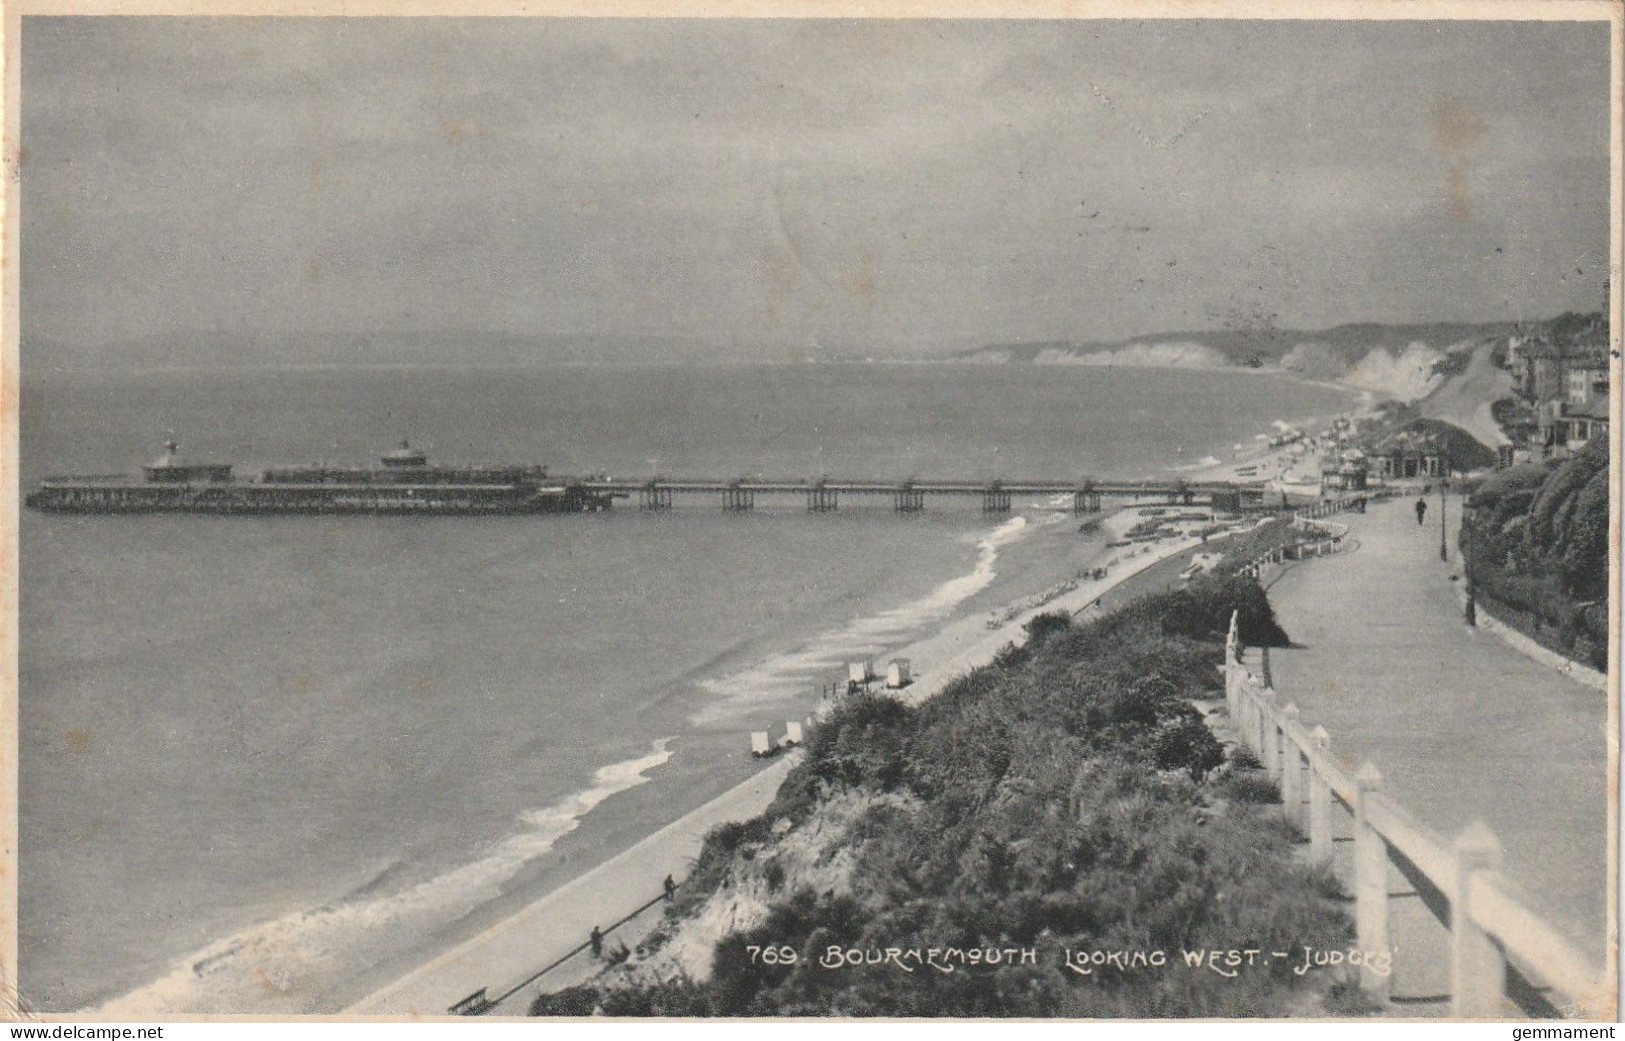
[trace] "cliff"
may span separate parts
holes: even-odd
[[[1595,327],[1601,316],[1566,314],[1545,322],[1521,323],[1508,322],[1396,324],[1354,323],[1321,330],[1280,329],[1265,320],[1218,329],[1150,335],[1110,342],[1055,342],[995,344],[956,353],[958,360],[1013,363],[1175,367],[1204,369],[1247,368],[1288,373],[1310,379],[1331,380],[1402,402],[1424,400],[1467,369],[1476,349],[1506,340],[1510,335],[1543,336],[1558,342]]]
[[[1275,794],[1244,762],[1229,762],[1192,702],[1217,696],[1223,627],[1232,609],[1243,610],[1244,635],[1254,646],[1283,639],[1256,583],[1207,578],[1180,592],[1149,597],[1083,626],[1050,614],[1029,623],[1030,639],[913,708],[887,697],[855,697],[812,732],[805,756],[762,818],[714,831],[661,929],[636,954],[583,987],[540,998],[536,1014],[819,1016],[1260,1016],[1351,1011],[1336,979],[1273,959],[1225,975],[1184,961],[1192,952],[1346,947],[1350,931],[1332,876],[1298,861],[1276,812],[1258,804]]]

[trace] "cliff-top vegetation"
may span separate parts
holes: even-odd
[[[1477,598],[1502,618],[1550,648],[1600,670],[1606,670],[1608,653],[1609,507],[1609,468],[1607,440],[1598,438],[1561,463],[1519,465],[1489,476],[1474,489],[1462,532],[1462,546],[1470,561],[1470,582]]]
[[[584,986],[537,999],[535,1014],[645,1016],[1227,1017],[1323,1014],[1338,1011],[1339,986],[1322,971],[1294,974],[1304,949],[1346,948],[1351,930],[1335,879],[1294,856],[1294,840],[1280,823],[1273,788],[1245,757],[1228,759],[1193,702],[1219,697],[1223,638],[1232,610],[1240,610],[1243,640],[1251,646],[1284,644],[1263,591],[1250,579],[1206,578],[1181,591],[1151,596],[1083,625],[1062,614],[1039,615],[1027,625],[1028,638],[915,707],[889,697],[856,697],[812,731],[806,753],[765,815],[714,830],[660,931],[630,959]],[[1223,972],[1186,963],[1189,951],[1293,952]],[[971,951],[1035,952],[973,964],[963,961]]]

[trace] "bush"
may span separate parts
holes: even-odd
[[[1164,725],[1158,732],[1155,749],[1156,765],[1163,769],[1180,769],[1186,771],[1195,783],[1202,782],[1209,772],[1223,764],[1225,757],[1224,748],[1197,714],[1193,710],[1189,715],[1175,723]]]
[[[1165,603],[1157,604],[1163,618],[1163,631],[1200,640],[1224,640],[1227,636],[1232,613],[1238,614],[1238,637],[1245,646],[1288,647],[1291,641],[1276,619],[1266,594],[1256,579],[1230,575],[1207,575],[1193,582],[1183,590],[1169,595]]]
[[[1605,621],[1598,620],[1599,608],[1607,599],[1609,536],[1608,455],[1603,441],[1592,441],[1571,458],[1554,467],[1518,466],[1487,478],[1475,489],[1462,531],[1463,552],[1468,556],[1474,594],[1508,623],[1550,648],[1600,669],[1606,669],[1608,641]]]
[[[915,709],[886,698],[855,699],[834,712],[809,737],[806,756],[763,819],[711,833],[701,860],[712,892],[729,874],[711,862],[750,855],[769,822],[791,817],[810,828],[832,826],[811,816],[834,789],[878,797],[843,828],[842,855],[852,862],[839,893],[795,888],[793,830],[773,857],[783,868],[766,919],[716,945],[711,976],[702,982],[599,989],[600,998],[558,996],[539,1010],[598,1008],[617,1014],[767,1016],[1028,1016],[1283,1015],[1302,1007],[1291,973],[1263,970],[1236,981],[1205,972],[1103,973],[1082,983],[1062,967],[1064,950],[1190,948],[1335,946],[1348,942],[1349,924],[1324,879],[1296,861],[1275,813],[1253,805],[1279,796],[1261,776],[1212,781],[1233,805],[1220,817],[1206,812],[1202,786],[1226,757],[1190,702],[1215,691],[1230,611],[1241,610],[1253,632],[1269,637],[1273,619],[1267,600],[1254,582],[1213,579],[1139,601],[1086,624],[1036,619],[1025,649],[961,677]],[[1038,947],[1038,965],[959,966],[953,974],[869,963],[830,970],[816,963],[830,945],[845,949]],[[802,955],[794,964],[752,961],[748,944],[789,945]]]
[[[1266,775],[1261,772],[1240,772],[1227,775],[1221,785],[1221,792],[1227,797],[1242,803],[1259,804],[1276,804],[1281,802],[1281,795],[1278,786]]]
[[[1242,745],[1232,745],[1226,758],[1232,770],[1264,770],[1264,765],[1249,747]]]
[[[1070,613],[1065,611],[1053,611],[1038,614],[1028,620],[1023,627],[1030,643],[1040,642],[1051,634],[1071,629],[1072,619]]]

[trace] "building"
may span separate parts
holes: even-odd
[[[1385,480],[1434,479],[1445,476],[1448,464],[1444,450],[1435,436],[1429,433],[1412,431],[1400,431],[1385,439],[1372,450],[1369,457],[1368,472],[1374,472]]]
[[[176,442],[170,441],[165,443],[165,455],[158,460],[141,468],[148,482],[172,484],[189,483],[222,483],[231,481],[231,464],[185,461],[177,456],[178,446]]]
[[[1609,426],[1610,377],[1606,352],[1597,352],[1586,358],[1574,362],[1569,366],[1567,395],[1560,408],[1560,419],[1566,428],[1563,432],[1567,449],[1575,451],[1593,438],[1607,438]]]
[[[1570,406],[1581,410],[1593,408],[1599,403],[1606,405],[1609,394],[1610,377],[1606,354],[1601,353],[1576,361],[1569,366],[1568,376],[1567,399]]]
[[[1599,438],[1604,439],[1608,437],[1610,418],[1605,404],[1599,408],[1571,411],[1564,416],[1566,428],[1565,433],[1565,448],[1570,452],[1576,451],[1591,440]]]
[[[1331,492],[1361,491],[1367,488],[1369,469],[1365,454],[1358,449],[1350,449],[1323,460],[1321,467],[1321,494],[1325,495]]]
[[[1514,348],[1509,340],[1508,362],[1516,393],[1529,404],[1536,424],[1528,447],[1533,458],[1559,458],[1592,438],[1606,435],[1608,424],[1609,369],[1608,364],[1608,329],[1602,315],[1570,315],[1554,320],[1545,336],[1527,338]]]

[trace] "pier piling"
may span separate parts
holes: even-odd
[[[1101,508],[1100,492],[1087,488],[1077,490],[1073,494],[1073,514],[1081,514],[1099,512]]]
[[[639,506],[644,510],[670,510],[673,505],[673,495],[671,489],[660,485],[656,481],[651,481],[640,490]]]
[[[821,483],[807,490],[807,507],[810,512],[832,512],[838,508],[838,496],[836,490],[828,489]]]

